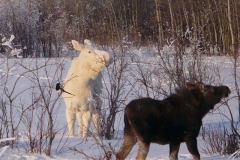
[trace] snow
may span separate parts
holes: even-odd
[[[5,56],[0,53],[0,58],[5,58]]]
[[[2,139],[1,138],[0,143],[3,142],[8,141],[12,141],[16,139],[17,138],[4,138],[6,139]]]
[[[5,42],[2,43],[2,45],[8,46],[9,48],[13,49],[13,47],[12,47],[12,41],[13,41],[13,39],[16,37],[14,35],[11,35],[11,37],[9,38],[9,40],[6,40],[6,38],[5,37],[2,39],[2,41],[5,41]],[[5,40],[6,40],[6,41]]]
[[[58,101],[60,106],[56,114],[56,126],[59,130],[53,143],[52,152],[51,156],[49,157],[43,154],[34,154],[26,152],[28,142],[26,133],[26,129],[24,125],[20,125],[20,127],[17,148],[8,146],[0,148],[0,160],[50,160],[54,159],[61,160],[88,159],[83,155],[74,150],[75,147],[78,151],[82,151],[86,154],[97,159],[103,159],[103,151],[99,145],[104,145],[111,151],[112,147],[116,152],[120,147],[122,142],[123,132],[123,122],[122,113],[117,116],[116,128],[117,134],[113,140],[107,140],[96,137],[90,137],[86,139],[82,139],[81,137],[68,137],[66,132],[63,128],[66,126],[65,107],[61,97]],[[49,80],[52,85],[62,81],[66,74],[70,65],[71,60],[66,58],[58,59],[59,58],[51,59],[8,59],[2,58],[0,64],[0,75],[6,75],[10,76],[6,85],[10,91],[14,89],[14,96],[20,96],[16,98],[15,105],[19,105],[20,102],[29,103],[30,99],[28,98],[30,94],[27,89],[37,83],[35,78],[39,76],[39,80],[45,85],[48,85]],[[210,66],[217,65],[221,65],[221,79],[219,79],[219,83],[229,86],[232,91],[234,88],[234,83],[232,73],[232,63],[229,57],[205,57],[204,62]],[[165,145],[151,144],[149,154],[148,152],[147,160],[168,160],[169,146]],[[228,121],[224,117],[218,114],[220,111],[229,117],[230,116],[228,110],[221,105],[219,109],[207,115],[203,120],[203,125],[205,124],[223,121]],[[204,146],[201,135],[198,138],[198,146],[202,160],[213,160],[218,159],[223,160],[227,160],[230,156],[212,155],[204,155],[201,150]],[[188,151],[185,143],[182,143],[180,148],[179,155],[179,160],[189,160],[193,158]],[[234,119],[237,120],[238,116],[237,99],[233,99],[229,101]],[[136,144],[127,158],[127,159],[131,160],[135,159],[138,147]],[[134,51],[138,56],[143,56],[149,50],[145,49]],[[56,98],[59,94],[53,89],[51,98]],[[154,57],[143,57],[151,62]],[[15,140],[10,138],[11,139],[6,139],[0,140],[0,145],[3,141],[10,140]],[[13,84],[17,84],[17,89],[14,88]],[[230,97],[232,97],[237,93],[233,92]],[[3,82],[0,82],[0,87],[3,87]],[[136,65],[136,61],[130,65],[132,65],[132,66]],[[104,80],[109,80],[105,76]],[[130,97],[126,102],[131,100]],[[104,83],[109,85],[109,82]],[[139,63],[143,65],[146,63]],[[20,93],[22,96],[17,95]],[[239,157],[234,159],[240,159]],[[31,72],[27,71],[31,70]],[[2,95],[1,91],[0,95]]]

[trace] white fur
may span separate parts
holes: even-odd
[[[76,41],[72,39],[72,43],[75,49],[81,52],[79,56],[73,60],[64,83],[63,89],[73,95],[63,92],[63,96],[66,106],[66,115],[70,137],[74,135],[74,124],[77,117],[79,127],[78,134],[84,136],[82,137],[87,137],[89,129],[89,124],[92,116],[95,132],[98,133],[99,123],[99,118],[100,108],[102,104],[102,100],[99,96],[102,92],[102,80],[101,71],[102,67],[107,66],[110,62],[110,57],[109,53],[92,48],[90,44],[84,45],[80,44]]]

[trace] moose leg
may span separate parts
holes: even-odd
[[[82,117],[83,129],[83,133],[82,134],[83,138],[86,138],[88,136],[89,128],[90,120],[91,116],[91,112],[90,111],[86,111],[82,113]]]
[[[195,138],[190,138],[186,141],[187,147],[189,151],[192,155],[194,160],[200,160],[200,156],[197,146],[197,139]]]
[[[180,146],[180,143],[171,143],[170,146],[170,155],[169,159],[172,160],[177,160],[178,158],[178,154]]]
[[[132,148],[137,142],[137,138],[135,136],[132,132],[127,133],[129,134],[125,133],[124,136],[124,138],[123,143],[121,147],[116,156],[116,159],[119,160],[125,160],[128,155],[130,152]]]
[[[94,127],[94,133],[98,134],[99,132],[99,112],[96,111],[96,112],[92,114],[93,121]]]
[[[68,125],[69,135],[70,136],[74,136],[74,125],[76,118],[76,113],[71,110],[72,109],[66,108],[66,117]]]
[[[145,160],[149,151],[150,143],[144,142],[143,141],[138,139],[138,151],[137,155],[136,160]]]
[[[76,113],[76,115],[78,122],[78,135],[80,135],[80,137],[83,133],[83,125],[82,116],[82,112],[80,111]]]

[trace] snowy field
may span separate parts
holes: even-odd
[[[2,99],[6,98],[6,94],[11,96],[13,100],[13,106],[18,110],[22,110],[22,106],[27,106],[32,103],[32,97],[39,92],[37,87],[40,83],[42,87],[50,88],[51,89],[42,91],[49,94],[50,103],[56,102],[55,107],[56,112],[55,116],[54,123],[58,132],[53,142],[52,152],[50,157],[43,155],[26,153],[27,144],[28,144],[26,132],[26,124],[19,124],[18,131],[18,137],[13,137],[18,139],[17,148],[11,149],[11,147],[4,147],[0,148],[0,160],[48,160],[53,159],[62,160],[87,159],[87,157],[74,150],[74,148],[97,159],[103,158],[103,151],[96,142],[103,144],[110,148],[110,145],[117,152],[120,146],[121,146],[123,134],[123,126],[122,111],[118,114],[116,122],[116,134],[114,140],[102,140],[91,137],[87,139],[83,139],[79,137],[68,137],[66,131],[65,106],[62,99],[58,98],[58,94],[55,90],[55,84],[58,82],[62,82],[67,72],[71,62],[71,60],[66,58],[58,59],[11,59],[7,60],[3,58],[0,61],[0,73],[1,81],[0,83],[1,91],[8,91],[3,93],[0,92]],[[237,100],[234,98],[230,98],[235,96],[234,88],[233,69],[233,65],[229,57],[205,57],[204,62],[210,66],[208,67],[219,65],[221,77],[217,83],[221,83],[228,86],[232,91],[232,92],[229,98],[229,105],[233,114],[234,120],[237,120],[238,116]],[[147,157],[148,160],[164,160],[168,159],[169,149],[168,145],[164,145],[151,144],[150,150]],[[203,124],[207,124],[217,122],[229,122],[225,117],[218,114],[220,112],[229,117],[229,111],[221,105],[217,110],[208,114],[203,120]],[[204,160],[213,160],[218,159],[227,160],[230,156],[210,155],[212,156],[204,155],[201,151],[204,146],[201,136],[198,136],[198,147],[200,151],[201,157]],[[180,148],[179,155],[179,160],[187,160],[192,158],[186,147],[185,143],[182,143]],[[135,145],[128,157],[128,159],[134,159],[137,152],[137,145]],[[19,121],[19,114],[15,114],[13,118],[16,123]],[[106,86],[109,84],[108,77],[104,78]],[[33,120],[37,117],[38,112],[33,112]],[[136,62],[131,62],[130,66],[136,65]],[[126,101],[126,103],[132,99],[130,96]],[[149,57],[150,61],[153,57]],[[103,105],[107,105],[106,101]],[[237,68],[239,73],[239,68]]]

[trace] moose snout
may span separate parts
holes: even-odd
[[[112,58],[109,56],[103,56],[103,60],[105,64],[106,68],[107,67],[112,63]]]
[[[229,88],[227,87],[226,86],[225,93],[225,97],[228,97],[229,96],[231,92]]]
[[[106,68],[107,67],[110,65],[110,62],[105,61]]]

